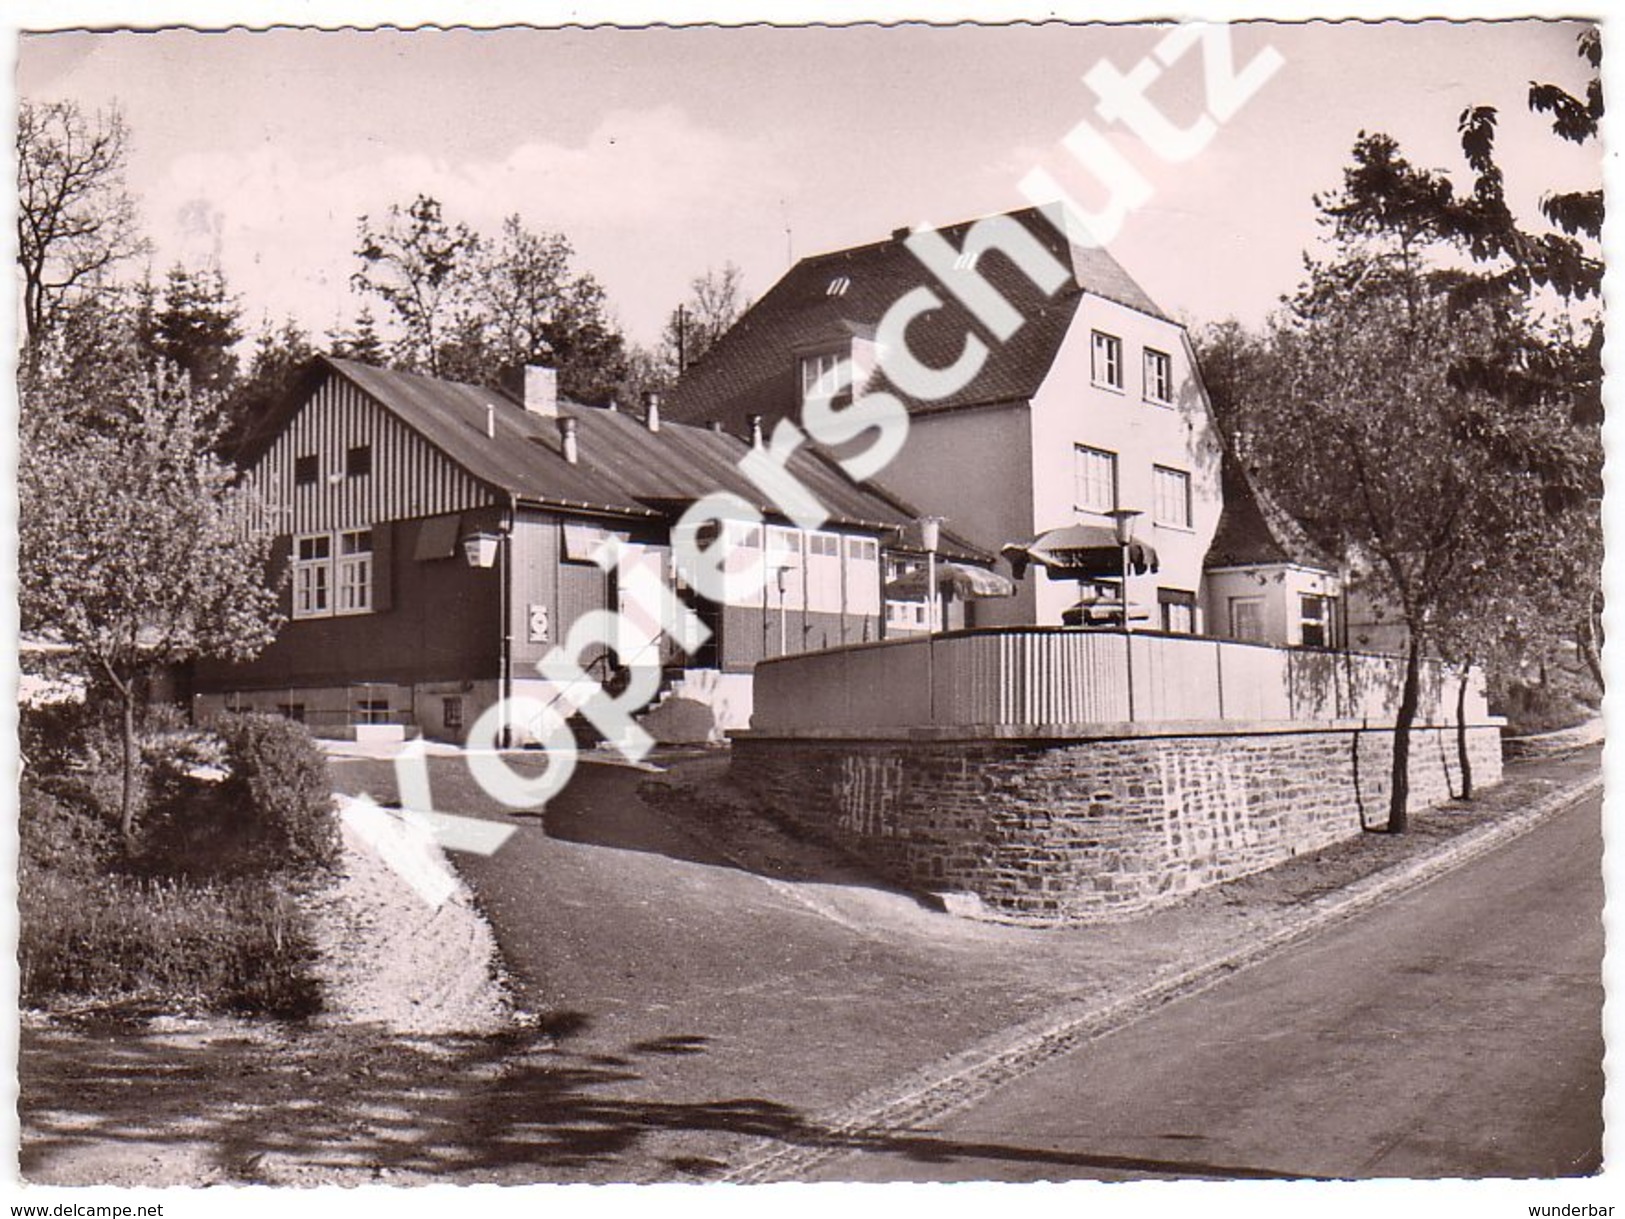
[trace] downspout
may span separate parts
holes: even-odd
[[[503,747],[512,748],[514,743],[512,725],[510,719],[513,687],[512,668],[512,536],[517,514],[517,494],[509,491],[509,502],[499,533],[499,546],[498,561],[500,570],[502,626],[500,640],[499,695],[503,705],[501,739]]]

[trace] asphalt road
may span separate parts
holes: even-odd
[[[1551,1177],[1595,1173],[1601,1162],[1603,901],[1599,799],[1589,798],[1506,847],[1016,1080],[927,1129],[888,1132],[873,1148],[822,1164],[816,1178],[828,1181],[913,1181],[1280,1177]]]

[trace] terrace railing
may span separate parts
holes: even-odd
[[[976,629],[838,648],[761,662],[756,669],[753,730],[772,731],[1158,723],[1200,721],[1391,723],[1398,708],[1404,661],[1392,656],[1268,646],[1173,634],[1032,627]],[[1439,662],[1425,661],[1418,723],[1455,723],[1458,676]],[[1482,678],[1471,678],[1465,716],[1469,723],[1483,723],[1487,715]]]

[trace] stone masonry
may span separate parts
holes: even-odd
[[[1194,732],[1163,728],[1126,735],[1058,736],[995,739],[872,735],[856,740],[740,733],[734,739],[733,776],[772,811],[854,853],[894,881],[917,891],[975,895],[992,917],[1038,922],[1095,920],[1144,911],[1201,888],[1261,870],[1299,853],[1315,850],[1386,823],[1392,731],[1340,724],[1279,728],[1237,724]],[[1423,808],[1461,793],[1454,727],[1415,729],[1411,745],[1410,807]],[[1491,724],[1468,730],[1474,785],[1489,786],[1501,778],[1499,728]]]

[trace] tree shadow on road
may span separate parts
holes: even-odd
[[[661,1099],[639,1070],[641,1057],[709,1052],[704,1035],[682,1035],[630,1046],[619,1056],[574,1054],[546,1030],[524,1029],[483,1036],[405,1037],[367,1028],[298,1029],[210,1024],[164,1032],[105,1021],[24,1027],[20,1060],[23,1178],[56,1184],[423,1182],[641,1182],[715,1177],[746,1153],[780,1145],[824,1151],[897,1154],[923,1166],[960,1160],[1047,1165],[1061,1178],[1110,1173],[1221,1177],[1272,1177],[1292,1174],[1202,1162],[1085,1154],[942,1138],[925,1131],[834,1131],[786,1104],[763,1098]],[[128,1166],[169,1161],[175,1171],[161,1183]]]

